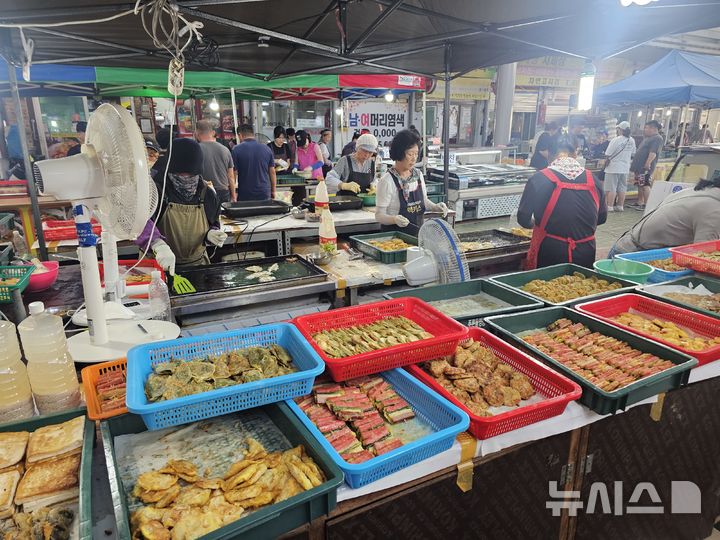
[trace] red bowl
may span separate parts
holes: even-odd
[[[57,279],[59,270],[59,262],[53,261],[46,261],[42,263],[48,270],[48,272],[40,273],[33,271],[30,277],[26,290],[26,292],[38,292],[43,291],[51,287]]]

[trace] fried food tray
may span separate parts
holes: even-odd
[[[628,291],[636,288],[637,284],[629,281],[604,275],[581,266],[570,263],[566,263],[533,270],[511,273],[494,276],[488,279],[494,282],[536,299],[550,306],[571,306],[585,300],[605,297]],[[531,281],[538,279],[545,281],[565,275],[572,275],[575,271],[587,277],[594,276],[612,283],[616,282],[622,285],[620,289],[580,297],[557,303],[547,300],[523,290],[522,287]]]
[[[540,308],[545,304],[525,294],[515,291],[492,282],[486,279],[478,279],[464,282],[409,289],[383,295],[389,299],[407,297],[413,297],[429,302],[469,296],[483,292],[498,299],[510,304],[510,307],[505,307],[461,317],[453,317],[459,322],[467,326],[481,327],[485,326],[483,319],[488,316]]]
[[[295,327],[288,323],[276,323],[231,331],[205,334],[200,336],[153,343],[137,346],[128,351],[127,388],[126,401],[128,410],[141,416],[149,431],[182,424],[305,395],[310,393],[316,376],[324,371],[324,363]],[[187,361],[250,347],[262,347],[276,343],[283,347],[290,355],[297,372],[256,381],[216,389],[179,398],[151,403],[147,400],[144,389],[145,382],[154,365],[171,359]]]
[[[407,366],[406,370],[420,381],[467,413],[470,418],[469,432],[478,439],[486,439],[562,414],[569,402],[577,400],[583,394],[580,386],[487,331],[479,328],[471,328],[468,337],[486,346],[501,360],[529,378],[534,388],[543,398],[541,402],[518,407],[512,410],[488,417],[477,416],[444,388],[419,365]]]
[[[184,294],[177,294],[170,287],[170,294],[173,305],[182,304],[188,301],[197,301],[198,297],[206,298],[210,295],[236,294],[241,293],[267,290],[325,281],[328,275],[320,268],[301,257],[293,256],[279,256],[243,261],[238,261],[201,266],[177,267],[177,273],[190,281],[196,289],[196,293]],[[265,269],[273,264],[278,264],[278,270],[272,274],[277,279],[269,282],[260,282],[256,279],[247,279],[251,273],[245,269],[252,266],[259,266]]]
[[[658,249],[622,254],[616,256],[621,259],[629,260],[646,263],[656,260],[668,259],[672,258],[672,253],[667,249]],[[694,270],[671,271],[667,271],[653,266],[654,270],[648,279],[648,283],[658,283],[672,280],[694,274]]]
[[[279,402],[247,413],[262,413],[269,418],[269,424],[263,428],[281,432],[292,446],[303,445],[306,451],[323,471],[327,480],[322,485],[299,494],[279,503],[268,506],[243,516],[236,521],[201,537],[204,540],[226,540],[240,538],[251,540],[270,540],[328,513],[335,508],[337,501],[336,494],[338,486],[343,483],[343,474],[324,449],[303,424],[298,420],[285,403]],[[133,486],[125,487],[122,482],[115,449],[115,436],[145,432],[146,428],[141,418],[131,413],[102,421],[100,425],[119,539],[131,540],[127,494]],[[244,413],[236,413],[241,423]],[[185,458],[192,459],[192,455]]]
[[[484,231],[463,233],[457,234],[461,242],[492,242],[495,247],[479,250],[474,250],[465,252],[465,256],[471,256],[477,255],[488,256],[508,253],[511,249],[515,251],[529,248],[530,244],[530,239],[497,229]]]
[[[433,308],[421,300],[408,297],[333,310],[326,312],[301,316],[292,321],[325,363],[328,373],[337,383],[356,377],[373,374],[399,367],[452,354],[460,340],[466,336],[467,328]],[[326,330],[369,324],[382,319],[402,316],[414,322],[435,337],[338,359],[328,357],[317,344],[313,338],[313,334]]]
[[[350,239],[355,247],[365,255],[386,264],[403,263],[407,261],[407,248],[393,251],[385,251],[371,244],[370,240],[389,240],[397,238],[412,246],[417,246],[418,241],[416,237],[398,231],[392,232],[384,232],[362,235],[358,235],[350,236]]]
[[[633,332],[650,340],[656,341],[697,359],[699,366],[720,359],[720,344],[702,351],[694,351],[671,343],[658,337],[654,337],[638,329],[632,328],[612,319],[613,317],[632,310],[640,315],[644,315],[673,323],[684,329],[688,329],[697,335],[706,338],[712,338],[720,336],[720,320],[710,317],[654,299],[635,294],[624,294],[617,296],[576,305],[577,310],[600,319],[614,326]]]
[[[673,262],[679,265],[704,273],[712,274],[716,276],[720,276],[720,260],[711,260],[697,256],[697,252],[707,252],[720,251],[720,240],[713,240],[711,241],[692,244],[684,246],[669,248],[669,250],[672,254]]]
[[[79,540],[92,540],[92,496],[91,492],[92,480],[92,464],[93,446],[95,435],[95,424],[86,417],[83,436],[83,443],[81,451],[81,462],[79,472],[79,512],[75,519],[79,520]],[[82,407],[55,414],[40,416],[0,425],[0,432],[34,431],[39,428],[48,425],[59,424],[86,414],[86,409]]]
[[[697,365],[696,359],[653,341],[644,338],[567,307],[551,307],[523,313],[497,316],[487,319],[488,325],[496,332],[518,345],[521,350],[529,351],[532,355],[541,359],[555,370],[579,384],[583,391],[579,402],[599,414],[612,414],[642,400],[687,384],[691,369]],[[553,322],[564,317],[575,323],[581,323],[592,331],[621,340],[638,350],[655,355],[663,359],[671,361],[675,366],[662,372],[642,379],[612,392],[602,390],[559,362],[523,340],[518,335],[529,331],[543,329]]]
[[[669,304],[680,307],[699,313],[718,319],[720,317],[720,313],[708,310],[689,304],[672,299],[655,292],[656,286],[643,286],[638,288],[639,293],[656,299]],[[720,281],[706,277],[697,275],[695,276],[683,278],[669,282],[663,283],[662,286],[680,286],[689,287],[692,283],[693,287],[703,286],[713,293],[720,293]]]
[[[469,417],[464,411],[429,389],[402,370],[395,369],[380,374],[411,407],[418,418],[432,428],[433,433],[420,438],[387,453],[360,464],[347,463],[295,402],[290,401],[286,403],[344,473],[346,483],[353,488],[358,488],[449,449],[452,445],[457,435],[469,427]]]

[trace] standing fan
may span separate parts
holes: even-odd
[[[412,286],[417,286],[436,282],[442,284],[466,281],[470,279],[470,273],[464,253],[460,250],[460,242],[454,231],[446,221],[436,218],[427,221],[421,226],[418,237],[418,248],[408,250],[408,261],[403,267],[403,273],[408,284]]]
[[[91,219],[93,213],[103,226],[102,244],[104,263],[106,292],[109,300],[119,300],[123,294],[124,284],[118,273],[116,240],[134,240],[142,231],[156,207],[158,199],[157,191],[148,173],[145,147],[141,132],[130,113],[119,105],[102,104],[91,116],[88,123],[85,143],[80,154],[60,159],[35,162],[33,167],[35,180],[41,194],[72,202],[79,243],[78,250],[89,330],[76,335],[68,340],[71,355],[77,362],[96,362],[122,357],[131,346],[154,339],[171,339],[179,336],[179,328],[174,324],[161,321],[144,321],[141,327],[135,320],[116,323],[111,327],[113,336],[109,336],[106,314],[100,281],[96,248],[97,238],[92,232]]]

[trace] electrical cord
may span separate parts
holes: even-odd
[[[286,214],[282,214],[279,216],[271,219],[257,225],[252,229],[247,239],[244,253],[243,260],[247,260],[247,255],[249,250],[249,246],[252,240],[252,236],[257,229],[266,225],[272,222],[282,219],[288,215]],[[238,257],[239,259],[239,254]]]

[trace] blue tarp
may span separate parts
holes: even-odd
[[[654,64],[632,76],[613,84],[602,87],[595,93],[595,105],[666,105],[703,104],[709,107],[720,107],[720,57],[679,51],[674,50]]]
[[[22,77],[22,72],[21,68],[16,68],[16,74],[21,97],[37,97],[67,95],[91,95],[95,92],[96,70],[91,66],[82,66],[51,64],[33,64],[30,71],[30,82],[24,81]],[[8,72],[8,64],[0,57],[0,96],[9,93]]]

